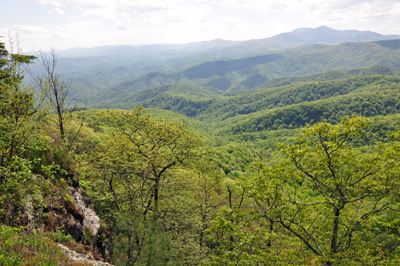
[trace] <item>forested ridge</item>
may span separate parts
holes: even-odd
[[[351,42],[333,45],[319,44],[308,44],[284,50],[278,50],[274,49],[265,51],[265,47],[262,42],[251,42],[238,46],[227,46],[222,48],[229,52],[229,56],[225,56],[222,50],[210,48],[210,54],[204,53],[177,53],[176,50],[171,50],[172,54],[162,52],[146,54],[130,54],[129,46],[119,51],[126,51],[127,56],[109,54],[105,52],[111,48],[104,48],[105,56],[91,56],[76,58],[61,58],[58,67],[59,73],[74,80],[70,96],[80,102],[86,95],[90,95],[89,104],[98,108],[113,108],[125,99],[121,95],[132,97],[135,92],[168,84],[175,83],[216,88],[220,90],[232,92],[253,89],[267,82],[276,82],[275,79],[284,77],[297,78],[306,75],[316,74],[328,71],[339,71],[377,66],[398,67],[398,40],[375,42]],[[42,71],[40,64],[32,63],[32,71]],[[273,57],[275,61],[267,62],[263,58]],[[370,74],[383,74],[372,71]],[[222,66],[230,66],[234,64],[235,68]],[[204,70],[208,71],[205,77]],[[362,71],[357,75],[363,75]],[[341,76],[345,78],[350,76]]]
[[[234,59],[235,64],[231,65],[225,59],[193,65],[180,71],[189,75],[203,75],[200,83],[181,82],[164,73],[149,73],[134,80],[143,80],[140,86],[131,89],[114,87],[105,94],[92,95],[95,102],[87,101],[87,106],[74,104],[77,93],[67,79],[55,71],[55,54],[40,52],[35,56],[9,54],[4,44],[0,44],[0,265],[77,265],[53,244],[60,243],[95,260],[121,265],[397,265],[400,261],[399,202],[400,174],[400,73],[395,59],[398,53],[398,41],[303,46],[276,53]],[[244,90],[222,89],[225,77],[231,81],[238,77],[230,73],[222,79],[205,80],[208,77],[231,71],[243,71],[242,83],[257,77],[255,70],[268,72],[271,66],[277,70],[284,65],[286,74],[260,79]],[[87,227],[92,218],[81,210],[82,202],[94,210],[100,219],[95,232]],[[42,63],[47,70],[27,80],[27,65]],[[104,88],[112,82],[100,74],[98,83]],[[385,51],[392,57],[389,61],[379,56]],[[118,73],[126,78],[130,71]],[[265,62],[280,64],[266,67]],[[94,109],[103,105],[110,109]],[[316,61],[309,61],[310,52]],[[92,265],[90,261],[78,265]],[[248,66],[256,63],[250,71]]]
[[[120,102],[117,106],[143,105],[148,108],[159,108],[174,111],[201,120],[222,120],[239,115],[244,115],[256,113],[266,109],[274,109],[286,106],[332,98],[347,95],[348,99],[345,107],[340,104],[334,108],[354,108],[347,103],[353,99],[360,98],[367,99],[369,94],[379,93],[381,96],[377,98],[378,103],[373,102],[374,109],[366,108],[366,104],[362,105],[362,109],[355,112],[365,116],[372,116],[380,114],[382,108],[387,109],[390,113],[397,112],[397,101],[396,101],[399,78],[396,76],[385,76],[371,75],[344,79],[323,81],[310,81],[298,82],[291,85],[273,87],[265,86],[261,86],[255,90],[237,94],[223,94],[218,89],[198,87],[181,84],[164,85],[155,89],[150,89],[137,93],[134,97],[124,99],[129,103]],[[309,122],[311,118],[307,115],[304,120]],[[310,76],[310,80],[314,80],[315,76]],[[394,96],[389,104],[388,99]]]
[[[186,69],[175,71],[166,67],[164,71],[160,70],[147,73],[138,77],[129,78],[111,86],[97,90],[97,94],[89,102],[98,108],[108,108],[120,103],[124,103],[122,95],[130,97],[135,93],[150,88],[155,88],[159,86],[174,83],[180,83],[197,86],[212,87],[229,92],[253,89],[273,79],[285,77],[293,77],[316,74],[323,72],[337,70],[347,70],[384,65],[384,66],[398,68],[399,51],[398,47],[399,39],[385,42],[364,42],[344,43],[336,45],[311,44],[276,52],[270,52],[265,55],[254,55],[239,59],[223,60],[213,60],[199,64],[192,62]]]

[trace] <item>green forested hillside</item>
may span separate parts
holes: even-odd
[[[296,77],[276,82],[277,88],[268,83],[254,90],[245,92],[224,94],[220,91],[210,88],[196,87],[183,84],[166,85],[153,89],[149,89],[133,95],[132,98],[120,98],[115,107],[125,106],[129,108],[135,105],[142,105],[148,108],[158,108],[147,110],[155,116],[172,117],[174,121],[181,121],[203,136],[211,146],[224,147],[233,141],[241,149],[249,149],[253,151],[257,158],[271,158],[271,151],[274,155],[277,150],[276,143],[290,141],[297,135],[306,124],[326,120],[331,123],[338,123],[344,115],[351,115],[355,114],[367,117],[387,117],[393,120],[394,125],[400,111],[400,80],[399,76],[384,75],[361,75],[371,73],[392,74],[398,74],[397,70],[385,67],[374,67],[366,69],[359,69],[347,71],[335,71],[299,78],[301,82],[296,82]],[[381,128],[372,130],[379,135],[368,135],[375,140],[385,140],[385,132],[389,132],[388,127],[396,130],[387,123]],[[229,174],[228,160],[222,165]],[[360,74],[361,76],[341,79],[334,79]],[[294,83],[289,85],[279,86],[282,82]]]
[[[105,103],[115,97],[127,96],[139,91],[150,88],[154,88],[161,85],[175,83],[180,83],[197,86],[213,87],[225,91],[249,90],[261,85],[273,79],[291,76],[301,76],[315,74],[333,70],[346,70],[383,65],[387,67],[399,68],[400,51],[397,47],[400,41],[395,40],[391,41],[364,43],[346,43],[332,46],[326,45],[307,45],[264,56],[256,56],[228,61],[215,61],[201,64],[183,71],[171,73],[161,72],[153,72],[133,79],[129,79],[105,89],[101,90],[97,96],[92,98],[90,104],[99,107],[106,107]],[[363,75],[361,70],[358,74],[353,71],[346,74],[335,72],[328,74],[333,76],[337,75],[343,78],[348,76]],[[394,70],[382,69],[380,70],[372,68],[370,74],[375,74],[397,72]],[[284,82],[280,80],[270,82]],[[293,81],[301,81],[300,78]],[[314,79],[318,80],[316,75]]]
[[[282,108],[286,106],[306,103],[325,99],[328,103],[325,111],[317,107],[315,113],[326,112],[325,116],[320,114],[326,119],[330,109],[333,101],[336,105],[333,110],[343,110],[339,108],[351,108],[352,104],[341,107],[345,104],[336,104],[337,101],[352,101],[347,99],[367,99],[371,95],[377,101],[374,105],[377,110],[375,111],[362,107],[361,111],[350,110],[361,115],[370,116],[381,114],[382,110],[388,113],[396,113],[398,108],[397,101],[399,77],[395,76],[362,76],[336,80],[299,82],[280,87],[272,87],[269,83],[254,90],[243,93],[221,94],[222,92],[215,89],[191,86],[182,84],[167,85],[152,89],[145,90],[129,97],[118,97],[114,104],[106,105],[110,107],[130,108],[136,105],[142,105],[149,108],[159,108],[174,111],[197,119],[211,121],[221,121],[231,117],[256,113],[266,109]],[[347,74],[339,75],[335,72],[315,76],[308,76],[310,80],[326,78],[334,74],[334,77],[340,77]],[[300,124],[311,121],[319,115],[312,115],[306,115]],[[390,99],[396,103],[386,103],[387,99]],[[359,102],[354,101],[354,105],[358,106]],[[285,81],[290,83],[293,79],[289,79]],[[340,98],[341,94],[349,96]],[[361,71],[351,71],[356,74]],[[376,93],[382,96],[378,99]],[[306,80],[307,76],[301,79]],[[323,101],[320,106],[324,106]]]
[[[400,70],[398,69],[382,65],[378,66],[374,66],[365,68],[354,69],[348,70],[334,70],[306,76],[291,77],[279,78],[273,79],[260,86],[260,88],[273,87],[278,87],[300,82],[313,81],[324,81],[341,79],[360,76],[374,75],[395,76],[400,76]]]

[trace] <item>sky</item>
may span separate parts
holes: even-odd
[[[289,32],[302,27],[315,28],[323,25],[339,30],[367,30],[385,34],[400,34],[400,0],[281,0],[277,1],[273,0],[0,0],[0,36],[4,37],[1,41],[9,43],[9,34],[14,44],[18,43],[23,52],[35,49],[66,49],[76,47],[90,47],[110,45],[176,44],[220,39],[233,40],[244,40],[268,38],[283,32]]]

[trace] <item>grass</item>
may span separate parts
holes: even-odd
[[[64,266],[93,265],[90,263],[72,262],[55,244],[55,240],[64,243],[72,240],[64,235],[60,238],[56,232],[46,234],[34,231],[30,232],[26,231],[23,227],[18,228],[14,228],[0,224],[0,266],[11,266],[15,265],[32,266]]]

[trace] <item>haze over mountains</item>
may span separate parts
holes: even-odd
[[[279,34],[269,38],[244,41],[232,41],[219,39],[208,41],[184,44],[148,45],[142,45],[130,46],[126,45],[116,46],[102,46],[91,48],[74,48],[66,50],[60,50],[59,53],[60,58],[88,57],[93,56],[116,56],[149,55],[153,54],[172,55],[177,54],[181,55],[185,54],[206,52],[211,54],[216,51],[223,54],[230,54],[229,50],[243,50],[244,54],[248,50],[254,49],[253,53],[257,53],[296,47],[303,44],[317,43],[332,44],[336,44],[344,42],[360,42],[384,40],[395,39],[399,39],[400,35],[384,35],[369,31],[343,30],[335,30],[324,26],[316,28],[299,28],[291,32]],[[237,56],[244,56],[242,54]]]
[[[291,83],[290,79],[278,80],[283,77],[305,77],[301,79],[292,78],[292,81],[331,80],[356,76],[375,75],[399,75],[396,69],[400,68],[400,36],[391,35],[387,36],[367,31],[340,31],[324,27],[314,29],[306,28],[297,29],[292,32],[280,34],[270,38],[237,42],[221,40],[177,45],[115,46],[88,48],[77,48],[59,52],[58,72],[72,79],[72,97],[80,102],[87,98],[89,107],[102,108],[118,108],[129,109],[137,105],[174,110],[188,115],[199,112],[181,110],[165,103],[170,101],[165,99],[166,94],[183,99],[210,99],[214,97],[228,97],[236,95],[235,91],[249,91],[248,94],[258,87],[277,87]],[[340,71],[326,74],[317,75],[327,71]]]

